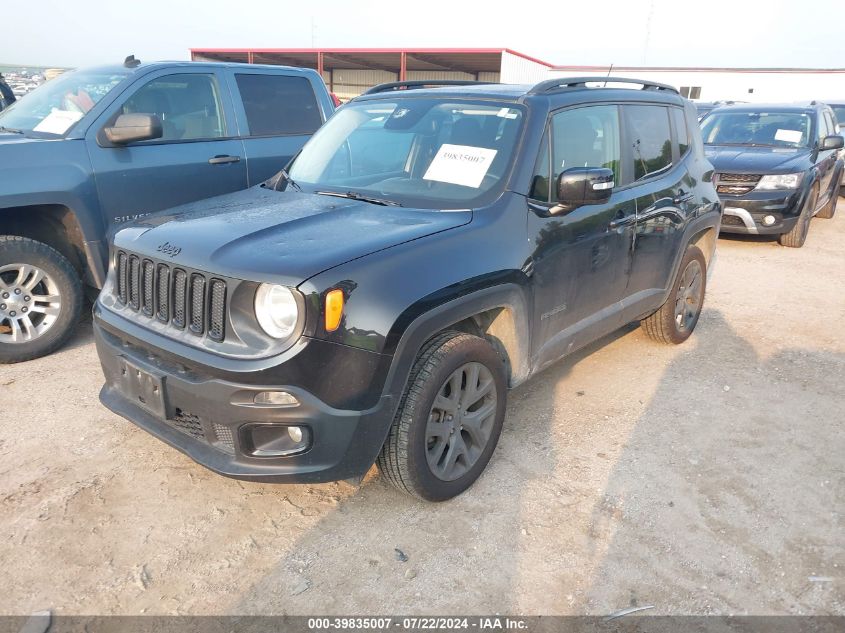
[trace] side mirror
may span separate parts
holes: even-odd
[[[104,133],[109,142],[116,145],[124,145],[130,143],[161,138],[163,134],[162,123],[157,115],[142,113],[133,113],[119,115],[113,126],[104,128]]]
[[[825,137],[822,141],[820,149],[823,150],[833,150],[842,148],[845,144],[845,140],[843,136],[837,135],[832,135]]]
[[[608,201],[611,196],[615,184],[612,170],[607,168],[583,167],[577,167],[566,170],[559,175],[557,183],[558,210],[567,212],[584,205],[600,204]]]

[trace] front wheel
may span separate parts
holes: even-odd
[[[83,301],[82,283],[70,262],[56,250],[40,242],[17,236],[0,236],[0,363],[12,363],[33,359],[50,353],[64,343],[70,335],[79,318]]]
[[[668,299],[657,311],[642,321],[641,326],[649,337],[659,342],[670,344],[680,344],[688,339],[698,322],[703,305],[706,287],[706,261],[701,250],[695,246],[689,246],[685,253]]]
[[[841,191],[841,182],[836,182],[832,188],[830,199],[826,205],[817,213],[817,217],[824,219],[832,219],[835,214],[837,201]]]
[[[481,474],[489,461],[499,439],[505,415],[507,388],[504,363],[494,348],[482,338],[458,332],[445,332],[431,340],[422,350],[413,367],[406,390],[378,460],[379,471],[398,489],[428,501],[443,501],[456,496],[471,486]]]
[[[791,230],[778,236],[779,243],[783,246],[795,248],[799,248],[803,246],[806,240],[819,195],[818,185],[814,185],[796,222]]]

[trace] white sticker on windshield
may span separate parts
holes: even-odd
[[[443,144],[438,151],[422,179],[455,184],[475,188],[480,186],[496,155],[498,150],[460,145]]]
[[[801,131],[792,130],[786,129],[778,129],[775,134],[775,140],[793,143],[800,143],[803,135]]]
[[[63,110],[53,110],[50,114],[41,121],[38,125],[32,129],[36,132],[42,132],[56,134],[64,134],[71,126],[82,118],[83,113]]]

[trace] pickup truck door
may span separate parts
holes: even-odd
[[[290,69],[268,69],[257,66],[225,70],[233,99],[235,112],[245,148],[249,185],[253,186],[266,180],[285,167],[332,112],[333,106],[330,101],[326,87],[316,73]]]
[[[246,188],[248,184],[243,148],[224,76],[214,69],[204,68],[191,72],[181,69],[156,71],[142,77],[112,104],[89,129],[86,136],[100,202],[107,225],[116,225],[174,206]],[[163,138],[120,146],[110,144],[101,131],[123,113],[148,113],[157,115],[163,123]]]

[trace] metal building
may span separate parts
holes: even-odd
[[[380,83],[403,80],[437,80],[458,79],[513,83],[527,83],[545,78],[553,65],[507,48],[352,48],[204,49],[191,49],[192,60],[205,60],[287,65],[311,68],[319,71],[332,92],[345,101]]]

